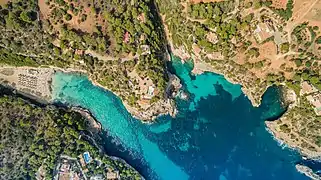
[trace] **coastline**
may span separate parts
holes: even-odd
[[[158,117],[164,115],[169,115],[173,117],[175,117],[177,110],[175,104],[173,100],[168,98],[166,99],[159,100],[158,102],[151,104],[148,108],[144,110],[140,110],[134,107],[130,106],[127,102],[120,98],[120,94],[117,93],[112,91],[106,87],[100,84],[90,76],[90,75],[87,71],[83,70],[78,70],[70,68],[68,69],[64,69],[52,67],[52,68],[56,70],[55,73],[59,71],[65,73],[69,74],[67,73],[73,74],[75,73],[79,75],[83,75],[87,76],[87,77],[92,84],[103,89],[111,92],[121,99],[122,103],[128,112],[135,118],[141,120],[141,122],[146,123],[153,123],[154,120]],[[167,84],[170,85],[172,84]]]
[[[43,102],[47,104],[53,103],[52,90],[52,78],[56,72],[61,72],[69,74],[84,75],[96,86],[100,87],[113,93],[117,96],[121,98],[120,94],[116,93],[105,87],[100,84],[93,79],[87,71],[80,69],[69,68],[65,69],[51,66],[29,67],[25,66],[21,67],[7,66],[0,66],[0,71],[9,70],[13,72],[8,76],[0,74],[0,83],[4,85],[12,88],[16,90],[20,93]],[[177,111],[174,101],[170,98],[166,98],[158,101],[150,105],[147,109],[141,110],[131,106],[125,101],[121,99],[122,103],[130,114],[137,119],[141,120],[145,123],[151,123],[159,116],[166,115],[168,114],[174,117],[176,115]],[[19,86],[20,76],[18,79],[18,75],[22,74],[27,77],[30,70],[34,70],[39,71],[42,75],[39,77],[34,77],[41,80],[42,84],[37,83],[36,87],[30,88],[26,88],[22,86]],[[13,75],[15,77],[9,77]],[[169,87],[172,84],[168,84]]]
[[[297,99],[296,95],[294,91],[287,88],[285,84],[281,84],[282,86],[282,97],[280,97],[283,105],[289,106],[288,107],[287,111],[279,118],[273,121],[265,121],[266,130],[270,133],[273,138],[280,146],[289,148],[296,151],[300,154],[302,158],[315,159],[321,159],[321,152],[317,152],[311,151],[305,148],[303,148],[295,142],[292,141],[290,134],[284,133],[280,130],[278,122],[283,120],[287,118],[287,114],[291,109],[297,105]],[[242,82],[236,81],[231,78],[227,76],[221,71],[215,69],[211,65],[204,62],[197,61],[196,64],[194,60],[193,74],[200,74],[206,72],[211,72],[223,75],[226,80],[234,84],[239,84],[242,86],[241,91],[247,96],[251,103],[255,107],[259,107],[261,103],[263,95],[266,91],[271,85],[266,86],[259,96],[258,95],[254,96],[252,92],[251,88],[245,88],[242,84]],[[321,177],[313,172],[308,166],[296,164],[297,171],[309,177],[314,180],[320,180]]]
[[[134,168],[125,160],[121,158],[116,156],[112,156],[108,155],[102,146],[97,144],[96,140],[98,137],[99,141],[102,141],[100,136],[102,135],[103,129],[103,128],[100,122],[92,115],[90,111],[84,108],[80,107],[76,107],[70,106],[72,107],[66,107],[72,110],[70,111],[74,111],[79,113],[86,119],[88,123],[88,127],[87,129],[92,135],[91,140],[94,141],[96,147],[105,154],[111,159],[115,161],[119,161],[124,164],[127,168],[134,170],[138,172],[135,168]],[[141,179],[144,180],[146,179],[140,174]],[[92,138],[93,136],[94,138],[94,139]]]
[[[276,141],[280,144],[285,144],[289,147],[293,149],[298,151],[301,155],[311,158],[312,157],[320,157],[321,153],[319,154],[312,154],[311,152],[307,151],[304,149],[297,148],[295,144],[292,144],[283,139],[282,138],[282,134],[278,128],[277,130],[277,126],[273,126],[273,122],[275,125],[278,121],[286,116],[286,112],[280,119],[273,121],[269,122],[265,122],[267,130],[268,131],[272,134]],[[89,111],[80,107],[69,107],[72,109],[81,113],[94,127],[93,129],[97,132],[101,132],[102,128],[100,123],[95,119]],[[96,86],[98,86],[104,89],[108,89],[102,86],[98,83],[94,81],[91,77],[89,77],[86,71],[79,70],[68,68],[70,69],[64,69],[52,67],[49,67],[55,72],[52,74],[52,77],[55,73],[59,72],[70,73],[74,74],[75,73],[79,75],[86,75],[91,82]],[[221,71],[217,71],[210,65],[203,62],[202,62],[195,65],[194,63],[194,68],[192,72],[192,73],[196,74],[200,74],[206,71],[213,72],[215,73],[224,75]],[[126,103],[122,101],[125,107],[134,117],[139,118],[140,113],[137,117],[136,115],[135,117],[135,109],[131,109],[131,107],[127,105],[126,107]],[[41,103],[42,99],[36,96],[31,94],[31,98]],[[226,78],[228,81],[234,84],[241,84],[237,82],[230,78]],[[252,98],[251,103],[255,106],[259,106],[260,104],[261,103],[254,104],[252,103],[256,101]],[[23,91],[21,92],[17,90],[17,92],[23,96],[24,96]],[[50,100],[52,101],[47,101],[47,103],[51,104],[53,103],[53,99]],[[157,114],[157,116],[153,116],[153,118],[155,118],[163,114]],[[152,121],[141,121],[147,123],[152,123]],[[242,90],[244,94],[246,94],[245,90],[244,90],[242,85]],[[47,82],[50,84],[50,88],[52,84],[52,82]],[[15,90],[15,88],[11,86],[11,89]],[[249,99],[251,97],[247,95]],[[260,100],[260,102],[262,97],[261,95]],[[116,93],[115,95],[119,97]],[[27,67],[30,68],[32,67]]]
[[[270,133],[273,138],[280,146],[289,148],[293,150],[298,152],[303,158],[314,159],[321,159],[321,152],[317,153],[304,148],[300,148],[298,144],[292,142],[290,135],[282,132],[279,128],[278,122],[286,118],[287,114],[289,110],[297,105],[297,97],[294,91],[287,88],[285,84],[281,82],[282,88],[282,103],[288,105],[287,111],[279,118],[273,121],[265,121],[266,130]],[[255,95],[252,91],[256,89],[255,85],[252,87],[248,87],[244,86],[244,82],[241,80],[236,80],[236,78],[231,78],[225,73],[223,68],[215,68],[210,64],[204,61],[200,60],[202,57],[195,57],[195,55],[190,56],[189,54],[188,57],[182,48],[181,48],[173,51],[172,52],[174,55],[179,57],[183,61],[191,59],[193,60],[194,66],[192,72],[195,75],[201,74],[205,72],[211,72],[223,75],[225,79],[233,84],[240,84],[242,92],[247,96],[251,103],[255,107],[259,107],[261,103],[263,95],[266,91],[271,85],[265,85],[264,89]],[[321,179],[318,175],[313,172],[309,167],[302,165],[297,164],[296,167],[297,171],[304,174],[309,177],[313,179]]]
[[[238,79],[234,77],[234,78],[229,76],[225,71],[229,71],[234,70],[231,66],[224,66],[215,68],[213,65],[205,61],[201,60],[203,58],[196,54],[189,55],[187,52],[186,53],[183,47],[178,48],[174,48],[173,44],[169,42],[171,49],[171,51],[173,55],[179,57],[184,63],[184,61],[192,59],[193,61],[194,66],[192,72],[195,75],[201,74],[205,72],[210,72],[222,75],[228,81],[233,84],[237,84],[241,85],[241,89],[243,93],[247,96],[251,103],[254,107],[258,107],[261,103],[262,97],[264,93],[270,85],[266,85],[264,88],[260,88],[258,92],[257,89],[252,89],[257,87],[250,86],[246,86],[246,84],[241,80],[245,80],[242,78]],[[250,79],[247,83],[249,84],[253,83]]]
[[[151,123],[159,116],[166,115],[168,114],[174,117],[176,115],[177,111],[175,106],[173,100],[169,99],[164,99],[157,102],[153,104],[147,109],[143,111],[139,111],[138,109],[131,106],[126,102],[122,100],[120,94],[114,92],[107,88],[107,87],[103,86],[96,81],[89,75],[87,71],[82,70],[68,69],[64,69],[52,67],[56,69],[55,73],[59,71],[65,73],[70,74],[83,75],[87,76],[87,77],[92,84],[103,89],[111,92],[121,99],[122,102],[127,111],[135,118],[140,120],[144,123]]]
[[[313,170],[305,166],[301,165],[297,164],[299,165],[296,165],[296,169],[301,173],[307,176],[313,180],[321,180],[321,177],[316,174],[312,171]]]
[[[251,89],[243,87],[242,82],[235,81],[234,79],[227,76],[221,71],[216,69],[211,65],[205,62],[200,60],[196,61],[194,59],[194,67],[192,73],[196,75],[201,74],[205,72],[211,72],[223,75],[227,80],[233,84],[239,84],[242,86],[241,90],[249,99],[254,107],[258,107],[261,103],[262,97],[268,87],[272,86],[270,85],[265,87],[265,89],[259,97],[255,96],[251,93]],[[268,132],[272,134],[275,140],[280,144],[284,144],[288,147],[292,149],[297,150],[301,155],[305,157],[312,158],[321,157],[321,153],[315,153],[311,151],[304,149],[300,148],[294,143],[290,143],[288,135],[284,137],[282,132],[277,128],[277,121],[286,118],[287,112],[278,119],[273,121],[265,121],[266,128]],[[174,117],[177,113],[173,100],[167,99],[167,103],[171,103],[170,107],[173,108],[158,114],[155,110],[157,111],[158,107],[162,106],[163,101],[160,105],[156,104],[151,105],[148,109],[142,112],[138,111],[137,109],[130,106],[122,100],[122,102],[128,112],[134,117],[138,119],[142,120],[143,123],[153,123],[153,120],[160,116],[168,114]],[[118,97],[120,95],[111,91],[107,88],[96,82],[93,78],[89,76],[87,72],[83,70],[78,70],[70,68],[66,69],[51,67],[51,68],[55,69],[55,72],[60,71],[66,73],[76,73],[82,75],[86,75],[91,82],[96,86],[100,87],[113,93]],[[296,100],[295,91],[291,92],[287,89],[285,91],[286,95],[282,97],[285,102],[289,103],[289,110],[297,103]],[[86,116],[91,118],[91,121],[95,121],[100,125],[98,125],[101,132],[101,125],[92,115],[89,111],[80,107],[71,107],[74,108],[79,108],[85,115]],[[174,55],[180,57],[182,60],[191,58],[186,56],[182,59],[179,54],[182,50],[177,50],[173,52]],[[285,87],[285,84],[280,84]]]
[[[319,150],[317,149],[314,151],[310,150],[307,148],[302,147],[301,140],[301,139],[305,139],[300,137],[300,135],[293,132],[290,134],[281,130],[281,127],[280,129],[282,123],[286,123],[292,120],[288,118],[288,117],[291,110],[297,106],[297,96],[294,91],[289,89],[290,88],[284,88],[284,94],[283,96],[285,103],[289,104],[287,112],[282,116],[278,119],[274,121],[266,121],[265,124],[269,131],[277,141],[281,142],[287,145],[289,148],[297,150],[302,156],[311,159],[319,159],[321,156],[321,151],[317,151]],[[295,135],[296,138],[291,137],[291,135]],[[308,144],[312,146],[314,145],[310,144]]]
[[[140,110],[136,108],[131,106],[120,98],[121,97],[119,94],[112,91],[106,87],[103,86],[97,82],[92,78],[86,74],[88,78],[93,84],[94,85],[102,88],[111,92],[121,99],[121,100],[124,106],[129,113],[135,118],[141,120],[141,122],[146,123],[153,123],[156,118],[163,115],[169,115],[173,117],[175,117],[177,110],[176,108],[173,100],[168,98],[169,99],[164,99],[160,100],[157,102],[150,105],[147,109],[139,111]]]
[[[265,121],[266,128],[268,131],[274,138],[279,144],[285,144],[287,147],[297,151],[301,154],[302,157],[307,157],[305,158],[313,159],[320,158],[321,156],[321,152],[318,153],[318,152],[311,151],[307,149],[303,148],[299,146],[294,142],[291,139],[286,133],[281,132],[281,131],[278,126],[277,122],[269,121]],[[276,120],[277,121],[285,117],[281,117],[280,119]]]
[[[223,75],[226,80],[233,84],[237,84],[241,85],[241,89],[242,91],[248,98],[251,102],[251,103],[254,107],[258,107],[261,103],[262,97],[267,88],[271,86],[266,86],[262,94],[256,96],[255,97],[251,91],[251,89],[245,87],[242,83],[242,82],[237,81],[234,79],[226,75],[224,72],[214,68],[213,66],[203,61],[198,61],[194,60],[194,67],[192,71],[193,74],[196,75],[201,74],[205,72],[210,72],[218,74]]]
[[[101,141],[101,137],[100,137],[103,130],[101,123],[92,115],[90,111],[81,107],[78,107],[68,106],[64,104],[60,104],[54,103],[27,93],[14,89],[13,87],[2,84],[0,84],[1,94],[5,95],[14,96],[18,97],[30,104],[34,106],[39,106],[44,107],[48,105],[49,106],[54,106],[61,109],[73,111],[78,113],[86,119],[88,124],[86,130],[90,133],[90,137],[84,133],[82,133],[82,136],[85,136],[89,140],[98,148],[100,152],[102,152],[111,159],[113,160],[122,162],[127,168],[134,170],[138,172],[136,169],[131,166],[128,162],[121,158],[115,156],[111,156],[106,153],[104,149],[97,140]],[[141,179],[144,180],[146,179],[140,174]],[[72,72],[77,72],[74,70],[72,70]]]
[[[88,130],[94,133],[100,133],[103,129],[101,123],[92,115],[90,111],[81,107],[70,107],[71,110],[79,113],[85,118],[87,119],[88,125],[90,129]]]

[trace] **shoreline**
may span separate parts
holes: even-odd
[[[205,72],[212,72],[218,74],[223,75],[225,79],[233,84],[239,84],[242,86],[241,90],[249,99],[254,107],[258,107],[261,103],[253,103],[254,101],[252,97],[248,93],[247,89],[244,88],[241,83],[237,82],[232,79],[227,77],[221,72],[214,69],[211,65],[204,62],[194,62],[194,67],[192,73],[196,75],[201,74]],[[176,107],[172,109],[172,113],[168,111],[166,112],[154,114],[148,116],[142,114],[137,110],[130,106],[125,102],[121,100],[124,106],[129,113],[135,118],[140,120],[144,123],[153,123],[156,118],[160,116],[169,114],[173,117],[176,115],[177,111]],[[104,89],[111,92],[119,98],[119,95],[111,91],[107,88],[101,85],[94,80],[89,76],[87,71],[83,70],[70,68],[66,69],[59,68],[50,66],[49,68],[53,71],[51,80],[55,73],[60,72],[69,74],[82,75],[86,76],[90,82],[94,85]],[[3,84],[6,87],[10,88],[23,96],[33,99],[38,102],[42,104],[54,104],[52,97],[48,100],[30,93],[19,90],[9,85]],[[100,122],[96,120],[92,114],[87,110],[81,107],[73,107],[69,106],[69,108],[74,108],[81,111],[84,115],[88,117],[90,122],[93,122],[94,125],[97,126],[95,129],[100,132],[101,126]],[[269,122],[265,122],[267,128],[273,133],[273,136],[277,138],[280,137],[277,129],[271,125],[273,121]],[[317,155],[310,155],[311,153],[300,150],[304,156],[311,157],[321,156],[321,153]],[[46,69],[49,67],[41,67],[37,68],[29,67],[19,67],[20,68],[41,69],[45,68]],[[168,103],[173,103],[173,100],[167,99]],[[289,147],[297,148],[296,146],[290,144]],[[52,82],[48,82],[51,89],[52,87]],[[17,67],[11,67],[9,66],[5,68],[17,68]],[[266,90],[270,86],[267,86],[265,90],[262,95],[263,95]],[[148,108],[145,112],[151,112]],[[174,104],[171,104],[171,108],[175,106]],[[278,120],[284,117],[286,113],[282,116]],[[260,100],[263,99],[261,95]],[[52,93],[52,88],[50,92]],[[281,140],[283,142],[281,137],[280,141]],[[151,118],[147,118],[147,116]],[[152,108],[153,106],[149,107]]]
[[[169,116],[175,117],[177,113],[177,110],[173,100],[169,98],[163,99],[157,102],[150,105],[147,109],[140,111],[136,108],[129,105],[127,102],[120,98],[121,96],[117,93],[112,91],[106,87],[100,84],[90,76],[88,72],[83,70],[77,71],[79,70],[71,69],[71,68],[66,70],[64,69],[52,67],[54,70],[55,68],[55,73],[57,72],[61,72],[69,74],[83,75],[87,77],[90,82],[95,86],[99,87],[112,93],[119,98],[126,109],[133,117],[139,120],[144,123],[153,123],[156,118],[160,116],[167,115],[171,115]]]
[[[250,100],[251,104],[255,107],[259,107],[261,103],[262,97],[264,93],[267,89],[270,86],[266,86],[263,91],[255,96],[252,94],[251,89],[244,86],[244,83],[231,77],[230,77],[224,73],[224,70],[217,70],[221,68],[215,68],[210,64],[204,61],[203,61],[201,57],[197,55],[190,55],[184,51],[185,50],[181,47],[178,49],[174,48],[172,44],[171,46],[172,50],[172,54],[180,58],[182,62],[192,59],[193,63],[193,68],[191,72],[195,75],[197,75],[201,74],[205,72],[210,72],[215,73],[221,75],[228,81],[233,84],[237,84],[241,85],[241,89],[244,95]]]
[[[277,124],[277,122],[286,117],[288,111],[292,108],[297,105],[297,98],[295,93],[293,90],[289,90],[284,83],[281,84],[282,88],[282,97],[279,97],[283,100],[282,105],[287,104],[288,107],[286,111],[282,116],[277,119],[273,121],[264,121],[266,131],[271,134],[272,138],[282,147],[286,147],[299,153],[302,159],[306,158],[313,159],[321,159],[321,153],[313,153],[305,149],[299,148],[299,146],[291,143],[281,138],[280,134],[281,134],[280,130],[277,130],[276,125],[272,126],[272,124]],[[192,58],[194,65],[192,72],[195,75],[201,74],[205,72],[210,72],[222,75],[228,81],[233,84],[237,84],[241,85],[241,89],[243,93],[247,96],[251,103],[255,107],[259,107],[261,103],[263,95],[266,91],[271,85],[267,85],[261,93],[262,94],[256,94],[256,96],[253,96],[251,87],[246,88],[241,81],[237,81],[229,77],[224,72],[216,69],[210,64],[204,61],[200,60],[202,57],[195,57],[195,55],[191,56],[190,55],[186,57],[186,53],[180,48],[173,51],[173,55],[179,57],[183,62],[187,60]],[[307,166],[301,165],[296,164],[296,168],[298,172],[302,173],[311,178],[316,179],[321,179],[321,177],[316,174]]]
[[[248,89],[241,83],[243,82],[238,82],[235,80],[229,77],[221,71],[217,70],[209,64],[203,61],[195,61],[194,59],[194,66],[192,72],[194,75],[198,75],[203,73],[206,72],[210,72],[224,76],[225,79],[229,82],[233,84],[236,84],[241,85],[241,89],[243,93],[250,101],[253,107],[259,107],[261,103],[262,97],[265,92],[270,86],[266,86],[265,89],[258,99],[255,98],[250,91],[250,89]]]
[[[288,108],[286,112],[278,119],[274,121],[265,121],[265,124],[269,131],[278,142],[281,142],[287,145],[287,147],[295,150],[299,152],[302,157],[305,157],[311,159],[317,159],[321,158],[321,152],[313,151],[310,150],[306,148],[301,147],[301,145],[296,141],[291,138],[291,134],[283,132],[280,128],[280,123],[287,121],[288,117],[287,116],[289,112],[293,108],[298,104],[297,96],[294,91],[290,89],[285,87],[282,92],[283,94],[284,102],[288,104]]]
[[[135,119],[139,120],[143,123],[149,123],[147,124],[153,123],[156,118],[160,116],[167,115],[174,117],[176,116],[177,110],[175,105],[172,99],[166,98],[168,99],[163,99],[157,102],[150,105],[147,109],[140,111],[134,107],[131,106],[120,98],[121,97],[119,94],[112,91],[106,87],[103,86],[86,74],[86,77],[87,75],[89,81],[95,86],[99,87],[110,92],[111,92],[121,100],[125,108]],[[160,113],[156,112],[161,108],[165,108]]]
[[[72,106],[68,107],[73,111],[80,113],[84,118],[86,118],[89,124],[90,129],[91,127],[90,131],[96,133],[100,133],[103,129],[102,125],[95,117],[90,111],[82,107],[76,106],[78,107]]]
[[[96,138],[101,138],[101,133],[103,130],[103,128],[100,122],[92,115],[90,111],[84,108],[77,106],[71,106],[64,104],[59,104],[47,101],[44,100],[35,96],[17,90],[9,86],[4,85],[0,84],[1,93],[0,94],[3,95],[14,96],[20,98],[24,101],[33,106],[38,106],[42,107],[49,106],[53,106],[59,109],[69,110],[75,112],[79,113],[81,116],[85,118],[88,124],[86,130],[90,133],[92,137],[88,137],[94,144],[99,150],[111,159],[113,160],[122,162],[127,168],[137,171],[143,180],[145,180],[145,178],[134,168],[125,160],[121,158],[116,156],[112,156],[108,155],[102,146],[98,144]],[[88,136],[89,135],[83,134],[84,136]]]
[[[274,121],[269,122],[265,120],[266,129],[273,137],[276,142],[280,145],[286,145],[286,147],[290,148],[299,152],[302,157],[306,157],[310,158],[321,157],[321,153],[319,154],[311,154],[311,152],[306,151],[303,149],[298,148],[294,145],[280,138],[280,133],[278,129],[270,124],[275,123],[285,116],[286,116],[286,113],[278,119]],[[221,72],[216,70],[210,65],[204,62],[202,62],[197,64],[196,65],[194,61],[194,67],[192,73],[196,75],[206,72],[211,72],[223,75],[226,80],[234,84],[239,84],[242,86],[241,90],[250,100],[253,106],[258,107],[261,103],[254,104],[254,99],[251,99],[252,97],[248,95],[246,89],[243,88],[242,84],[237,82],[232,79],[227,77]],[[81,107],[76,107],[63,105],[66,107],[81,114],[91,124],[94,131],[98,133],[103,130],[102,126],[99,121],[95,119],[91,112],[86,109]],[[119,97],[117,94],[104,87],[95,81],[89,76],[87,72],[83,70],[79,70],[70,68],[66,69],[51,67],[50,68],[53,72],[51,75],[51,80],[55,73],[60,72],[79,75],[83,75],[87,76],[88,80],[94,85],[102,88],[111,92]],[[60,107],[59,105],[54,103],[52,96],[50,102],[27,92],[20,91],[11,86],[7,87],[4,84],[4,87],[9,88],[14,92],[15,91],[22,96],[32,99],[36,101],[41,104],[48,104]],[[127,111],[131,114],[136,118],[135,111],[122,100],[121,100],[125,107]],[[161,113],[157,114],[157,116],[153,116],[155,120],[155,118],[162,115],[169,114],[168,112],[163,114]],[[153,119],[146,121],[142,120],[143,123],[153,123]],[[52,81],[48,82],[51,89]],[[38,69],[40,68],[23,67],[26,68]],[[266,90],[269,86],[265,90],[262,95],[263,95]],[[260,102],[261,102],[262,97],[261,95]],[[15,66],[10,68],[16,68]],[[290,102],[290,107],[292,104]],[[283,97],[287,98],[288,96]],[[39,67],[44,68],[46,67]],[[51,91],[52,94],[52,88]]]
[[[38,100],[48,104],[53,103],[52,90],[52,79],[54,75],[58,72],[69,74],[73,74],[77,75],[86,76],[90,82],[94,85],[111,92],[118,97],[119,97],[127,111],[134,117],[144,123],[152,123],[157,117],[165,115],[169,115],[175,117],[177,110],[175,104],[173,100],[169,98],[163,99],[152,104],[146,109],[140,110],[134,107],[130,106],[127,102],[120,98],[120,94],[114,92],[98,83],[97,81],[93,79],[89,73],[86,70],[71,68],[64,69],[59,67],[49,66],[32,67],[24,66],[20,67],[8,66],[0,66],[0,70],[5,71],[12,71],[10,75],[0,74],[0,84],[10,87],[16,90],[25,95]],[[19,74],[19,82],[20,80],[20,75],[22,72],[24,76],[32,76],[42,82],[41,86],[39,83],[35,87],[31,88],[26,88],[23,86],[19,86],[18,77]],[[44,79],[42,76],[38,77],[33,74],[32,75],[28,74],[30,70],[38,71],[46,76]],[[26,79],[32,82],[32,79]],[[172,85],[169,82],[168,86]]]
[[[311,170],[313,169],[311,169],[306,166],[297,164],[296,166],[295,166],[298,171],[299,172],[307,176],[308,177],[309,177],[314,180],[321,180],[321,177],[316,174]]]

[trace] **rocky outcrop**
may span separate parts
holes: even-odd
[[[166,98],[168,99],[163,99],[158,101],[153,104],[148,108],[142,111],[138,110],[137,109],[130,106],[125,103],[124,104],[129,113],[130,111],[131,115],[137,119],[141,120],[144,122],[149,123],[154,121],[158,116],[167,114],[173,117],[175,117],[177,113],[174,100],[170,99]]]
[[[85,118],[87,119],[88,125],[88,130],[94,133],[98,133],[102,131],[102,126],[99,121],[97,121],[91,113],[87,110],[80,107],[72,107],[71,110],[79,113]]]
[[[302,114],[301,111],[306,112],[305,106],[303,110],[300,106],[299,100],[294,91],[288,88],[283,88],[283,95],[285,103],[289,104],[287,112],[279,119],[274,121],[269,121],[265,122],[266,125],[270,133],[272,133],[275,138],[279,141],[285,144],[289,147],[297,150],[303,155],[309,158],[321,157],[321,149],[315,142],[313,138],[311,138],[311,133],[317,133],[312,131],[312,129],[308,132],[303,133],[305,128],[305,124],[310,124],[314,122],[314,116],[310,116],[307,114]]]
[[[170,74],[169,75],[169,82],[166,88],[165,94],[166,92],[166,97],[171,98],[175,98],[182,86],[180,80],[176,75]]]
[[[296,169],[301,173],[304,174],[310,178],[314,180],[321,180],[321,177],[317,175],[314,173],[313,172],[311,169],[305,166],[301,165],[297,164],[299,165],[296,165]]]

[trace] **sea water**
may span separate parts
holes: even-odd
[[[295,170],[295,164],[301,161],[300,155],[295,151],[279,146],[270,133],[266,131],[264,121],[272,117],[276,117],[285,111],[280,104],[277,86],[269,88],[263,97],[262,104],[257,108],[253,107],[247,97],[242,93],[240,85],[229,83],[223,76],[212,73],[205,73],[195,76],[191,75],[192,64],[188,63],[182,64],[180,60],[173,58],[172,69],[181,80],[183,85],[183,91],[189,94],[188,100],[176,99],[177,108],[179,112],[175,118],[165,116],[159,117],[154,124],[145,124],[134,118],[127,112],[119,98],[112,93],[92,84],[86,76],[59,72],[54,75],[52,86],[54,99],[58,102],[74,106],[80,106],[89,110],[101,123],[104,129],[105,148],[109,154],[118,156],[124,159],[134,167],[147,179],[182,180],[188,179],[203,180],[239,180],[303,179],[309,179]]]

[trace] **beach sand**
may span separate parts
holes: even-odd
[[[54,70],[51,68],[41,68],[21,67],[0,67],[0,83],[6,86],[8,86],[17,90],[21,92],[32,96],[38,99],[41,99],[45,101],[50,102],[51,100],[51,80],[53,73],[54,75]]]

